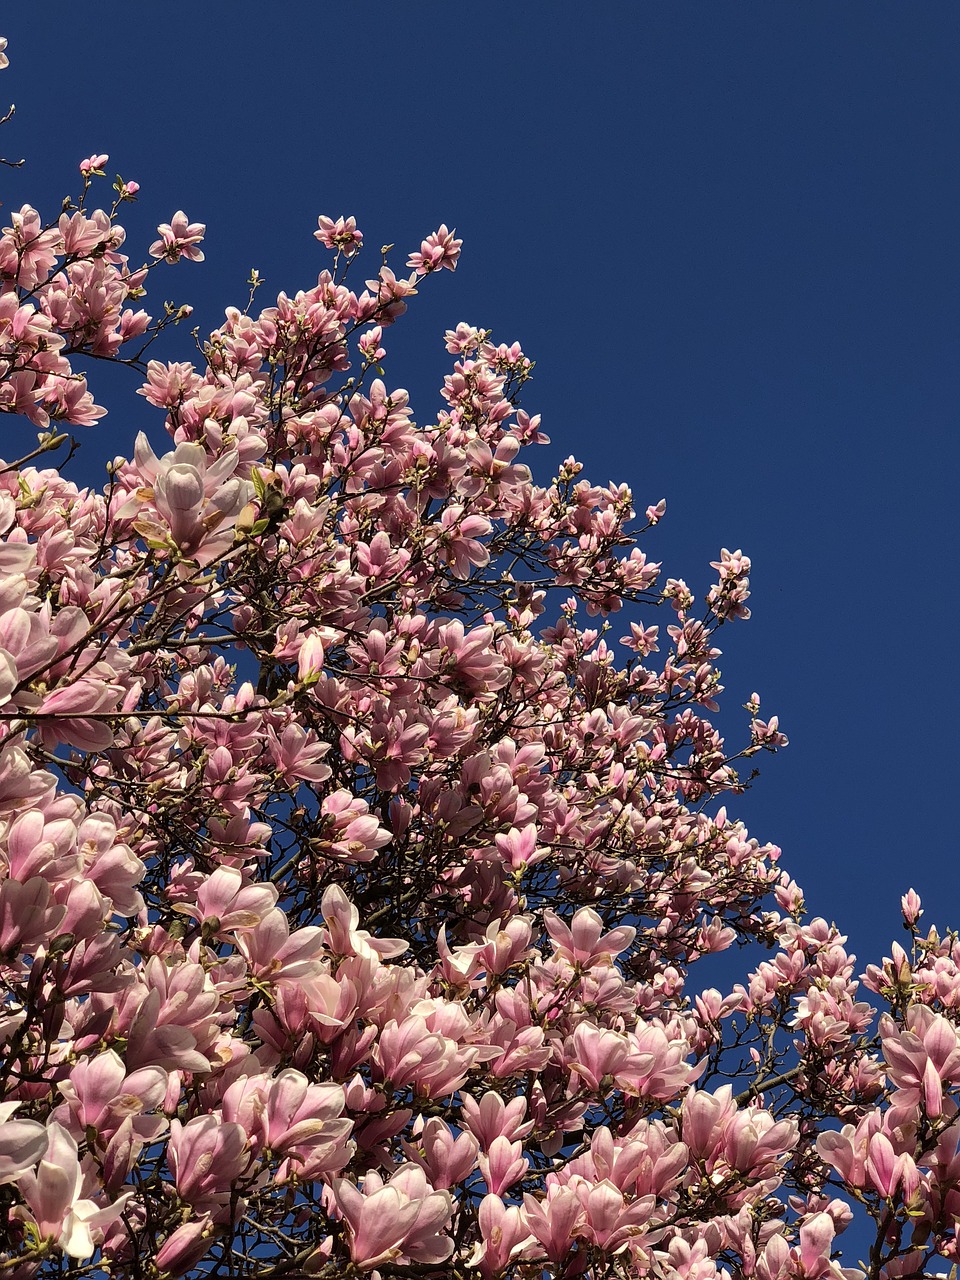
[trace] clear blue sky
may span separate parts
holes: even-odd
[[[143,2],[103,10],[48,0],[39,9],[17,5],[0,20],[12,66],[0,76],[0,97],[19,105],[0,150],[30,160],[25,171],[0,173],[5,209],[28,200],[54,214],[84,155],[108,151],[111,171],[141,182],[141,199],[129,220],[134,257],[177,207],[208,226],[207,263],[169,271],[163,286],[209,330],[257,266],[272,291],[309,285],[323,257],[312,236],[318,213],[355,213],[369,243],[410,248],[443,220],[466,242],[459,272],[432,282],[388,341],[388,381],[410,388],[421,422],[433,416],[443,369],[442,330],[464,319],[521,342],[538,367],[529,398],[555,443],[533,459],[544,479],[557,459],[575,452],[596,481],[629,481],[641,507],[666,495],[669,517],[647,544],[668,572],[702,589],[719,546],[742,547],[754,558],[754,620],[722,632],[729,707],[759,690],[793,740],[738,807],[758,837],[779,842],[813,909],[843,924],[862,963],[876,959],[899,929],[899,893],[913,883],[937,924],[960,923],[955,885],[958,691],[953,669],[958,622],[957,541],[960,137],[960,9],[954,1],[814,0],[584,3],[488,0],[488,4],[209,1],[183,9]],[[159,425],[139,398],[100,390],[119,409],[86,436],[81,470],[92,479],[105,456],[128,451],[135,429]]]

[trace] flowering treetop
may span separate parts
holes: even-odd
[[[201,258],[205,227],[177,211],[134,267],[117,216],[139,185],[117,179],[109,208],[93,202],[109,157],[97,153],[81,163],[82,191],[52,220],[24,205],[0,232],[0,411],[27,417],[40,431],[37,449],[0,469],[0,1277],[131,1276],[631,1277],[839,1280],[836,1239],[857,1212],[874,1226],[862,1267],[872,1277],[914,1276],[956,1251],[960,986],[956,937],[920,936],[916,895],[903,899],[912,939],[864,977],[884,1016],[863,1000],[839,930],[805,914],[801,889],[725,806],[745,786],[744,762],[786,740],[752,695],[744,744],[729,750],[717,730],[719,627],[747,615],[749,559],[723,550],[702,606],[640,548],[666,505],[651,504],[638,528],[628,487],[590,484],[572,458],[543,486],[522,459],[547,437],[519,400],[533,366],[522,350],[464,323],[445,334],[452,365],[435,419],[417,424],[406,393],[384,380],[385,336],[431,273],[456,267],[461,242],[443,225],[395,272],[385,259],[357,284],[363,239],[354,219],[320,217],[315,237],[330,258],[312,286],[261,310],[230,308],[191,363],[153,359],[154,343],[190,309],[168,305],[158,320],[140,307],[156,269]],[[57,452],[104,414],[85,378],[93,356],[127,364],[169,438],[161,447],[140,434],[97,492],[73,484]],[[742,941],[770,949],[730,992],[699,988],[691,964]]]

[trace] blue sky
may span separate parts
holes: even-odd
[[[89,6],[46,0],[40,14],[20,5],[1,19],[12,67],[0,77],[0,99],[17,101],[18,115],[0,136],[0,153],[29,159],[24,170],[0,172],[4,208],[30,201],[51,216],[75,183],[77,161],[107,151],[110,171],[141,182],[141,198],[128,219],[132,257],[147,249],[155,225],[179,208],[208,227],[205,264],[172,269],[150,296],[192,302],[204,331],[245,294],[250,267],[258,267],[270,291],[309,286],[324,259],[312,236],[318,214],[355,213],[371,247],[394,241],[404,253],[444,220],[466,241],[458,273],[431,281],[401,325],[388,333],[388,382],[410,388],[419,421],[433,416],[445,367],[442,332],[462,320],[488,327],[538,361],[527,408],[540,411],[554,445],[532,458],[542,481],[559,458],[575,452],[596,481],[629,481],[641,508],[665,495],[669,516],[646,544],[668,573],[705,588],[719,546],[741,547],[753,558],[753,620],[721,632],[730,711],[757,688],[792,739],[737,808],[758,837],[778,841],[813,910],[841,922],[862,962],[876,960],[899,930],[899,893],[914,884],[933,923],[960,923],[954,886],[958,695],[952,653],[958,626],[957,537],[960,137],[960,10],[953,1],[758,0],[718,3],[433,3],[211,0],[174,15],[169,6],[138,2],[92,19]],[[144,426],[156,437],[157,419],[133,394],[133,375],[94,381],[113,414],[85,436],[79,470],[88,480]],[[8,424],[7,458],[30,435]],[[169,358],[186,355],[183,339],[165,348]]]

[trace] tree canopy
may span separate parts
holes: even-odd
[[[134,266],[119,217],[138,189],[118,177],[107,200],[106,155],[82,162],[80,190],[52,217],[25,204],[0,231],[0,409],[37,427],[37,449],[0,467],[0,1276],[420,1277],[842,1280],[838,1238],[857,1216],[870,1280],[921,1275],[955,1255],[960,1166],[957,936],[920,933],[917,895],[902,899],[910,940],[857,979],[837,927],[806,915],[801,888],[727,808],[750,781],[754,757],[787,741],[751,695],[736,746],[718,732],[720,629],[747,617],[749,558],[723,549],[703,601],[644,554],[644,533],[666,514],[658,500],[638,518],[627,486],[591,484],[574,458],[539,484],[528,461],[546,438],[524,397],[533,365],[521,348],[465,323],[444,334],[451,364],[435,416],[420,420],[384,370],[387,334],[431,275],[457,266],[461,242],[443,225],[404,260],[370,257],[354,219],[319,217],[316,237],[327,264],[308,288],[259,308],[259,278],[189,362],[162,360],[164,330],[187,321],[191,308],[170,304],[155,318],[139,306],[166,265],[202,261],[205,227],[177,211]],[[140,433],[95,490],[69,478],[78,439],[103,416],[94,375],[104,359],[129,366],[168,441],[160,448]],[[700,984],[694,962],[744,943],[767,950],[727,992]]]

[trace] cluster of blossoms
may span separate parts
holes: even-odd
[[[434,422],[417,425],[405,392],[383,382],[384,335],[429,273],[455,267],[461,244],[445,226],[423,241],[399,277],[385,264],[358,291],[350,281],[363,239],[353,219],[320,218],[317,239],[335,258],[312,287],[256,313],[231,308],[203,348],[201,366],[142,359],[163,324],[132,308],[151,267],[129,271],[115,212],[85,207],[105,155],[83,162],[84,198],[51,223],[24,207],[0,233],[0,407],[42,428],[40,454],[58,447],[49,420],[86,426],[101,414],[74,362],[105,355],[137,368],[168,445],[138,439],[99,493],[27,458],[0,468],[0,1276],[231,1277],[656,1277],[660,1280],[843,1280],[835,1242],[857,1212],[876,1223],[866,1271],[891,1279],[924,1274],[936,1256],[955,1258],[960,1207],[960,942],[918,932],[919,900],[903,900],[914,943],[865,975],[884,1016],[863,1000],[838,930],[805,915],[800,888],[722,803],[745,786],[737,764],[786,741],[752,696],[746,745],[730,752],[710,719],[721,691],[716,630],[747,612],[749,560],[725,550],[701,612],[683,580],[661,578],[638,544],[629,489],[589,484],[572,458],[542,487],[519,455],[547,438],[518,400],[532,367],[522,350],[463,323],[445,335],[453,363]],[[691,983],[694,960],[751,941],[770,951],[729,993]],[[204,228],[177,212],[150,250],[156,262],[199,261]],[[669,626],[649,623],[655,605],[668,607]]]

